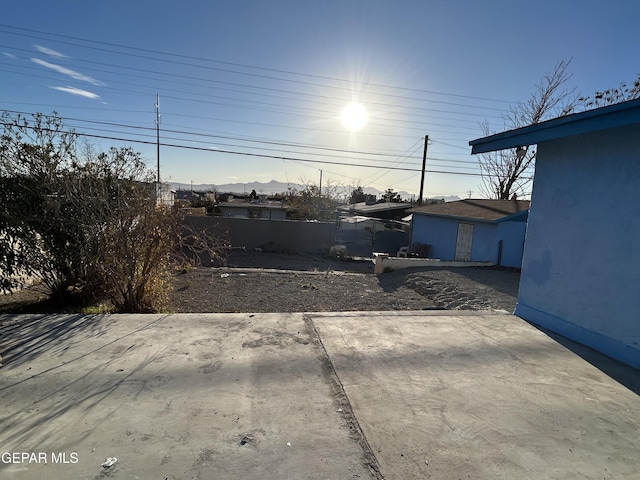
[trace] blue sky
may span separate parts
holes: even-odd
[[[515,102],[527,100],[539,79],[559,61],[571,59],[569,86],[584,94],[634,80],[640,71],[638,58],[640,3],[632,0],[594,1],[412,1],[408,0],[244,1],[225,2],[193,1],[35,1],[4,4],[0,27],[0,109],[22,112],[58,112],[75,131],[114,139],[89,138],[99,147],[131,145],[155,168],[155,95],[160,94],[161,136],[161,146],[161,177],[166,181],[222,184],[254,181],[317,182],[323,169],[323,183],[344,186],[358,185],[418,193],[424,135],[430,135],[424,196],[481,196],[476,159],[470,155],[469,140],[483,136],[479,124],[487,120],[495,131],[504,130],[502,116]],[[340,112],[352,100],[367,107],[368,123],[355,133],[341,123]]]

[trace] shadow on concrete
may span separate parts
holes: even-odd
[[[540,327],[534,324],[530,324],[535,328],[542,332],[558,343],[582,358],[605,374],[630,390],[640,396],[640,369],[635,369],[630,366],[606,356],[584,345],[575,342],[569,339],[551,331]]]
[[[107,355],[98,362],[82,369],[86,357],[140,330],[128,334],[115,338],[79,356],[56,365],[23,380],[0,388],[0,398],[5,394],[19,394],[29,401],[6,417],[0,417],[5,438],[10,438],[14,447],[44,443],[54,435],[58,421],[70,422],[91,414],[92,424],[81,428],[73,439],[73,443],[81,443],[105,422],[109,422],[113,412],[126,406],[130,402],[144,402],[147,395],[161,395],[169,399],[184,388],[184,378],[193,379],[190,387],[194,398],[211,394],[217,389],[230,390],[237,388],[238,379],[254,378],[251,382],[278,384],[284,392],[296,382],[296,375],[317,375],[317,362],[324,360],[317,345],[311,342],[302,347],[305,352],[297,356],[294,369],[290,376],[285,374],[292,364],[284,362],[277,353],[257,361],[250,359],[231,363],[220,359],[203,360],[192,365],[175,364],[167,359],[169,344],[159,344],[154,341],[153,350],[134,362]],[[387,375],[393,376],[412,364],[442,365],[446,369],[470,371],[481,365],[500,365],[513,360],[513,352],[517,351],[521,358],[537,357],[553,358],[561,352],[550,343],[544,346],[530,344],[514,337],[506,349],[503,345],[485,344],[471,355],[466,347],[455,347],[431,352],[417,345],[411,345],[398,351],[383,350],[368,354],[352,352],[347,354],[351,361],[340,360],[343,369],[366,373],[361,364],[374,363]],[[268,329],[262,332],[257,340],[243,344],[242,349],[255,350],[284,348],[292,341],[286,337],[282,345],[274,345],[274,335],[280,336],[287,333]],[[221,365],[208,371],[212,360],[221,360]],[[27,394],[35,384],[37,389],[31,398]],[[67,372],[63,377],[55,374],[59,368]],[[155,380],[160,376],[165,379],[162,383]],[[58,445],[62,450],[66,445]]]
[[[5,367],[18,367],[28,363],[42,355],[61,356],[68,350],[90,337],[99,337],[106,334],[109,326],[109,315],[62,314],[58,315],[41,314],[43,315],[0,315],[0,355],[2,355],[2,362]],[[153,316],[153,320],[134,330],[76,358],[70,361],[76,361],[141,330],[148,328],[164,319],[165,315],[159,317]],[[0,391],[10,387],[2,385]],[[58,367],[51,367],[47,372]]]
[[[279,355],[257,363],[250,357],[241,357],[232,362],[225,358],[199,358],[195,354],[185,363],[173,362],[176,348],[170,325],[166,326],[166,334],[148,344],[138,342],[133,346],[127,338],[144,330],[156,327],[168,317],[154,315],[148,320],[144,318],[127,333],[114,336],[108,332],[110,315],[87,319],[85,324],[81,315],[68,315],[63,318],[47,318],[39,325],[28,322],[20,335],[16,335],[6,351],[11,367],[22,366],[16,380],[0,382],[0,403],[10,404],[9,398],[20,397],[16,408],[0,413],[0,441],[10,440],[14,449],[29,445],[44,445],[55,437],[57,449],[64,450],[63,438],[56,437],[56,429],[62,424],[77,423],[78,429],[70,443],[81,443],[112,418],[114,412],[132,403],[144,402],[148,395],[173,398],[175,392],[184,392],[186,379],[190,379],[189,386],[195,399],[202,395],[210,395],[218,389],[238,389],[239,394],[245,393],[239,385],[246,385],[246,379],[275,384],[282,383],[282,389],[292,388],[288,382],[297,382],[296,375],[314,376],[318,374],[319,349],[311,332],[299,332],[296,336],[289,332],[257,327],[250,322],[230,322],[197,341],[216,343],[217,337],[246,331],[248,336],[258,337],[242,344],[241,349],[248,351],[281,350],[292,344],[302,349],[295,362],[282,362]],[[35,368],[33,374],[23,371],[37,355],[46,355],[39,361],[42,369]],[[105,339],[88,346],[85,341],[101,337]],[[119,344],[130,347],[118,352],[111,348]],[[90,415],[92,424],[82,424],[79,420]],[[72,348],[75,344],[79,353],[62,355]],[[51,358],[47,355],[60,351],[62,358]],[[21,323],[16,320],[13,325],[17,330]],[[189,353],[188,345],[179,348]],[[38,320],[31,317],[20,320]]]
[[[78,314],[72,315],[40,314],[38,315],[4,315],[0,317],[0,355],[2,355],[4,365],[15,367],[28,363],[41,355],[55,353],[56,349],[68,349],[70,344],[62,345],[66,340],[73,342],[73,338],[85,333],[96,337],[106,328],[102,323],[102,316]]]
[[[114,409],[121,408],[123,404],[109,405],[103,404],[112,394],[126,387],[131,397],[135,399],[146,389],[152,378],[144,378],[144,368],[161,358],[162,352],[150,356],[118,376],[106,372],[119,360],[113,358],[100,363],[70,381],[52,384],[52,377],[41,377],[37,374],[35,379],[29,379],[38,385],[42,394],[31,397],[20,410],[12,412],[10,416],[2,419],[3,430],[17,448],[23,445],[43,444],[55,436],[56,421],[72,413],[83,416],[94,410],[92,427],[77,432],[72,442],[82,442],[91,435],[93,429],[99,428],[101,423],[108,422]],[[9,386],[14,387],[22,381]]]
[[[134,397],[146,388],[148,379],[144,379],[144,368],[160,359],[163,352],[154,353],[125,372],[113,366],[120,358],[107,355],[91,368],[83,370],[77,367],[98,352],[126,338],[163,320],[165,316],[153,316],[151,320],[123,335],[108,340],[109,315],[4,315],[0,317],[0,352],[3,357],[3,369],[26,367],[40,356],[46,356],[48,368],[23,375],[21,379],[0,383],[0,398],[25,389],[24,399],[28,399],[21,409],[2,419],[3,430],[16,445],[33,442],[34,432],[44,430],[42,443],[55,433],[51,431],[57,419],[81,406],[84,412],[99,408],[101,403],[121,386],[128,385],[136,390]],[[82,346],[88,339],[105,337],[105,342],[94,348],[85,351]],[[59,382],[60,374],[70,370],[82,372],[70,381]],[[78,346],[81,354],[65,359],[65,353]],[[109,409],[105,411],[100,421],[108,421]],[[121,374],[108,374],[112,370]],[[87,430],[81,437],[89,435]]]

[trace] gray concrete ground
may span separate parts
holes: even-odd
[[[393,315],[386,313],[372,314],[365,318],[350,314],[325,314],[314,316],[313,320],[350,401],[354,412],[379,463],[384,479],[640,479],[640,398],[636,392],[640,382],[638,372],[590,352],[613,373],[627,380],[635,392],[615,381],[577,355],[515,316],[505,314],[469,312],[425,312],[418,315],[404,312]]]
[[[335,389],[320,346],[300,314],[227,315],[114,315],[94,317],[70,316],[21,317],[20,322],[11,324],[12,317],[2,316],[0,322],[5,323],[1,347],[5,365],[0,370],[0,452],[44,454],[47,463],[0,463],[0,479],[92,479],[105,477],[123,479],[357,479],[372,478],[364,453],[340,409],[341,397]],[[100,465],[113,456],[118,462],[108,469]],[[65,453],[67,463],[51,463]]]
[[[161,479],[384,479],[640,478],[640,378],[637,372],[584,350],[574,349],[598,367],[512,315],[487,312],[437,312],[364,313],[53,316],[0,316],[0,350],[5,364],[0,368],[0,479],[71,479],[118,478]],[[100,466],[110,456],[118,459],[112,467]]]

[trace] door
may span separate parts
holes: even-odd
[[[459,223],[458,228],[455,257],[455,261],[471,261],[471,255],[473,236],[473,224]]]

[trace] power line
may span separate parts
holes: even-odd
[[[333,152],[384,157],[389,157],[398,158],[398,153],[388,153],[343,149],[298,143],[294,143],[270,140],[261,140],[225,135],[219,135],[207,133],[195,133],[182,130],[167,129],[163,129],[163,132],[173,134],[183,135],[206,138],[230,140],[260,144],[301,148],[321,151],[318,154],[340,158],[346,157],[327,154],[323,152]],[[148,137],[151,137],[151,132],[155,132],[155,128],[143,126],[112,122],[83,119],[58,115],[60,119],[66,121],[81,122],[100,125],[104,125],[137,130],[144,130],[149,132]],[[434,157],[429,157],[429,161],[438,161],[447,163],[477,165],[476,161],[469,160],[449,159]],[[411,150],[412,146],[399,156],[404,159],[395,163],[403,162],[411,158],[415,151],[407,155],[407,151]],[[5,111],[20,115],[31,115],[31,113],[22,111],[12,110],[5,110]],[[172,139],[187,142],[206,143],[202,141],[171,137]],[[257,149],[261,147],[249,147],[232,144],[222,144],[220,145],[233,147]],[[102,131],[110,133],[127,134],[119,131],[91,128],[93,130]],[[142,136],[146,136],[144,134],[129,133],[129,135]],[[91,127],[71,125],[78,128],[89,128]],[[293,152],[298,153],[317,154],[310,152]],[[276,148],[275,151],[283,151]],[[414,146],[420,142],[419,140]]]
[[[251,146],[223,143],[217,143],[215,149],[218,149],[218,146],[231,147],[243,149],[256,150],[275,152],[285,152],[289,154],[318,155],[329,158],[335,158],[349,160],[362,160],[372,162],[383,162],[384,160],[371,159],[354,157],[348,157],[332,154],[290,150],[285,150],[259,146]],[[163,139],[200,144],[207,144],[211,142],[203,140],[188,139],[179,137],[174,137],[166,134],[173,131],[164,129],[163,134]],[[136,136],[151,138],[153,137],[151,133],[145,134],[128,133],[115,130],[102,129],[91,127],[83,127],[93,131]],[[441,167],[474,170],[478,170],[476,168],[454,165],[449,164],[454,161],[429,158],[429,160],[442,161],[447,163],[443,164],[430,162],[430,165]],[[419,165],[419,163],[410,163],[406,162],[405,165]],[[84,135],[85,132],[75,132],[79,135]],[[69,127],[76,128],[80,127],[72,124]],[[376,165],[382,168],[386,168],[386,165]],[[152,130],[151,127],[143,127],[147,130]],[[389,173],[384,171],[383,175]],[[206,150],[213,150],[211,147]]]
[[[295,106],[284,106],[288,109],[304,110],[306,112],[316,112],[324,115],[311,115],[306,113],[302,113],[254,107],[249,106],[223,102],[218,102],[167,95],[162,98],[204,104],[228,107],[236,109],[243,109],[296,116],[314,119],[325,119],[336,114],[336,112]],[[466,130],[470,132],[477,132],[477,128],[473,128],[465,126],[456,126],[438,123],[430,121],[420,121],[390,118],[391,121],[401,124],[416,125],[416,127],[404,127],[412,130],[421,131],[428,126],[431,131],[446,133],[460,133],[459,130]],[[137,92],[118,89],[107,87],[103,87],[104,89],[111,90],[125,94],[132,95],[145,95],[149,92]],[[261,102],[231,98],[231,100],[245,102],[245,103],[272,106],[280,106],[282,105],[265,102]],[[399,128],[399,126],[386,123],[374,122],[369,122],[370,125],[381,127]],[[452,132],[445,130],[434,129],[433,126],[457,128],[459,132]],[[460,112],[448,112],[440,110],[428,109],[424,109],[436,112],[470,115],[481,115],[471,113],[467,114]],[[203,96],[217,98],[229,98],[220,96],[208,95],[201,95]],[[49,77],[35,75],[28,76],[52,79]],[[417,116],[417,114],[406,114],[410,116]],[[460,121],[471,122],[471,120],[458,120]],[[446,119],[444,120],[457,121],[453,119]],[[26,75],[28,74],[16,73],[20,75]],[[285,128],[292,128],[289,125]]]
[[[104,95],[142,95],[151,94],[137,91],[137,89],[158,92],[168,91],[175,92],[187,90],[172,89],[168,83],[184,86],[193,86],[193,98],[189,98],[192,92],[185,92],[181,95],[167,95],[166,98],[180,102],[195,102],[238,109],[246,109],[316,119],[326,119],[326,114],[333,115],[326,108],[334,105],[345,96],[335,91],[336,95],[320,95],[316,93],[294,91],[303,89],[290,85],[289,89],[267,87],[263,85],[251,85],[252,81],[248,80],[244,83],[207,78],[206,75],[197,76],[163,72],[158,69],[168,67],[155,63],[156,69],[136,68],[144,64],[139,60],[135,66],[125,66],[131,62],[123,58],[114,57],[116,64],[74,58],[73,61],[94,65],[85,69],[108,73],[106,74],[119,80],[107,80],[114,86],[100,86],[107,92],[115,92]],[[435,142],[454,148],[468,151],[468,147],[449,144],[439,141],[437,135],[443,134],[443,141],[448,132],[451,136],[464,135],[462,129],[473,130],[458,124],[472,122],[469,116],[488,116],[472,112],[452,111],[425,107],[430,103],[462,107],[466,109],[480,109],[505,112],[504,108],[485,107],[472,104],[471,100],[487,102],[513,103],[507,101],[410,88],[397,87],[390,85],[363,82],[358,84],[372,89],[366,93],[381,101],[369,101],[365,103],[384,109],[388,109],[392,112],[385,117],[388,121],[371,121],[370,125],[377,127],[387,127],[395,129],[387,132],[375,133],[375,128],[370,132],[358,132],[359,136],[366,140],[365,135],[386,138],[401,145],[399,139],[414,139],[415,135],[402,135],[401,132],[428,131],[435,134]],[[0,24],[3,33],[30,38],[39,38],[43,40],[86,49],[95,52],[104,52],[157,62],[222,72],[235,75],[286,82],[351,92],[351,88],[346,88],[342,82],[352,82],[346,79],[284,70],[274,69],[197,57],[137,48],[114,43],[100,42],[81,38],[18,27],[9,26]],[[184,130],[192,127],[179,127],[174,130],[163,130],[163,134],[172,135],[164,140],[163,146],[213,152],[216,150],[191,144],[205,143],[207,138],[228,140],[255,145],[215,143],[228,149],[216,151],[223,153],[281,159],[289,158],[294,159],[298,156],[316,157],[322,155],[327,159],[338,159],[334,163],[338,165],[379,169],[374,174],[378,179],[401,166],[412,172],[417,170],[411,168],[414,152],[410,153],[403,158],[392,162],[392,166],[381,166],[382,160],[365,159],[373,165],[359,165],[357,161],[366,160],[352,155],[373,156],[384,158],[394,157],[398,154],[377,152],[360,152],[356,150],[338,149],[326,146],[281,142],[272,139],[260,140],[249,138],[240,138],[231,134],[217,136],[210,133],[198,134]],[[87,137],[110,139],[120,141],[145,144],[148,137],[145,131],[134,126],[114,122],[112,126],[126,131],[91,128],[85,125],[79,128],[91,130],[94,134],[86,133]],[[281,118],[280,124],[292,122],[288,125],[278,125],[274,122],[264,123],[253,121],[244,121],[227,118],[216,119],[176,113],[171,113],[170,103],[168,108],[163,108],[163,115],[185,118],[196,118],[208,120],[223,121],[229,124],[258,125],[279,128],[295,129],[319,133],[324,132],[337,133],[337,131],[324,128],[311,128],[302,126],[312,124],[308,121],[295,123],[288,118]],[[455,173],[448,170],[463,169],[476,170],[468,165],[477,166],[477,162],[433,157],[428,159],[432,166],[443,167],[443,172],[429,171],[429,173]],[[294,101],[298,100],[316,104],[321,107],[316,109],[301,107],[297,105],[286,105],[262,101],[261,97],[270,97],[278,99]],[[226,101],[219,102],[206,100],[221,97],[210,93],[209,88],[225,90],[259,98],[247,99],[232,95],[222,97]],[[423,95],[440,95],[468,99],[457,102],[440,101],[419,97]],[[110,109],[101,106],[99,111],[127,112],[149,114],[147,110]],[[284,157],[266,154],[260,155],[244,151],[249,149],[285,153]],[[146,82],[138,84],[120,80],[126,76],[144,78]],[[301,158],[302,162],[331,164],[333,162],[315,158]],[[420,114],[411,112],[424,112],[428,119],[412,121],[406,118]],[[266,144],[278,147],[291,147],[305,151],[285,150],[278,148],[267,148]],[[450,125],[440,122],[432,122],[431,119],[454,122],[459,125]],[[443,112],[449,116],[468,117],[457,119],[436,115]],[[32,52],[35,50],[27,50],[14,47],[7,47],[15,50]],[[232,68],[216,68],[213,64],[234,67]],[[219,78],[242,79],[239,77],[226,77],[220,74]],[[406,112],[402,118],[396,118],[400,111]],[[395,103],[383,100],[386,99],[403,100]],[[90,120],[75,119],[74,121],[86,123]],[[241,130],[230,125],[226,130]],[[239,71],[242,69],[255,69],[254,72]],[[84,108],[86,107],[64,106],[62,108]],[[220,108],[223,113],[219,116],[224,117],[227,112]],[[23,105],[29,104],[16,102],[5,102]],[[450,154],[438,152],[442,157]],[[283,76],[297,76],[294,78],[283,78]],[[127,53],[116,49],[128,49]],[[223,88],[219,85],[226,85],[232,88]],[[135,75],[135,71],[146,75]],[[19,68],[29,68],[18,64]],[[244,114],[238,112],[239,119]],[[253,115],[258,120],[261,115]],[[34,79],[33,84],[41,83]],[[413,92],[420,95],[412,95],[408,92]],[[442,164],[432,163],[439,160]],[[355,163],[344,163],[349,160]],[[91,55],[85,52],[87,58]],[[278,74],[272,76],[269,72]],[[99,109],[88,107],[95,111]],[[464,172],[454,172],[459,175]],[[87,45],[79,44],[84,41]],[[116,117],[125,115],[112,115]],[[184,123],[196,123],[184,121]],[[77,52],[82,55],[82,51]]]
[[[396,167],[390,166],[382,167],[378,165],[365,164],[341,162],[326,160],[309,159],[285,156],[279,156],[219,149],[215,149],[160,142],[160,146],[181,149],[233,155],[258,158],[296,161],[308,163],[334,165],[363,168],[383,169],[388,170],[420,172],[422,170],[418,168]],[[149,145],[156,145],[156,142],[126,138],[75,132],[43,128],[40,130],[50,132],[76,135],[86,137]],[[441,170],[424,170],[428,173],[438,174],[486,177],[491,175],[479,173],[458,172]],[[9,126],[13,125],[6,122],[0,122],[0,125]]]
[[[0,24],[0,27],[45,35],[56,38],[65,38],[97,45],[103,45],[135,51],[186,59],[258,70],[297,76],[350,83],[351,80],[334,77],[290,71],[281,69],[276,69],[210,59],[206,58],[140,48],[120,44],[98,41],[26,28]],[[250,75],[265,78],[321,86],[328,85],[316,84],[267,76],[227,70],[199,65],[173,61],[136,54],[116,51],[83,45],[25,34],[20,34],[6,30],[4,33],[23,36],[85,48],[141,58],[203,68],[230,72],[242,75]],[[369,82],[362,85],[368,86],[439,95],[493,102],[506,103],[513,103],[512,101],[441,92],[380,84]]]
[[[199,120],[218,121],[222,121],[226,123],[232,123],[246,125],[254,125],[310,131],[332,133],[345,133],[341,131],[327,129],[304,127],[296,125],[285,125],[270,123],[255,122],[225,119],[169,112],[165,108],[165,116],[170,115],[175,117],[188,118]],[[37,107],[60,108],[86,110],[96,111],[95,107],[89,107],[49,104],[45,104],[22,102],[4,101],[5,104],[24,105]],[[416,136],[404,135],[397,135],[364,132],[360,132],[359,135],[376,137],[401,138],[408,138],[412,139]],[[150,110],[140,110],[122,109],[102,108],[101,106],[101,110],[128,113],[150,114]]]
[[[405,151],[406,152],[394,162],[394,165],[398,165],[404,162],[419,149],[422,141],[422,139],[420,139]],[[369,177],[369,183],[373,183],[378,181],[384,176],[394,169],[390,167],[386,171],[375,174],[371,177]],[[414,147],[417,147],[410,153],[406,153]]]
[[[275,142],[265,142],[213,135],[201,134],[194,134],[190,132],[164,129],[163,139],[199,144],[211,142],[203,140],[197,140],[185,138],[177,138],[167,134],[174,133],[206,138],[210,137],[218,139],[222,138],[281,146],[293,146],[310,149],[329,150],[338,152],[377,156],[396,157],[395,155],[368,152],[350,151],[338,149],[324,149],[320,147],[312,147],[301,144],[290,144]],[[104,133],[123,135],[129,135],[129,141],[136,141],[130,135],[146,138],[151,142],[153,130],[157,134],[156,128],[110,122],[78,119],[70,117],[59,117],[63,121],[78,121],[93,124],[120,127],[144,132],[142,133],[124,132],[77,125],[67,123],[67,126],[100,132],[100,135],[92,134],[97,138],[107,137]],[[288,154],[321,155],[326,158],[334,158],[346,161],[345,166],[352,165],[350,162],[361,160],[380,162],[384,160],[375,160],[353,157],[347,157],[340,155],[328,154],[323,151],[318,153],[305,151],[291,151],[261,146],[251,146],[223,143],[216,143],[216,149],[221,146],[242,149],[258,150],[272,152],[284,152]],[[478,167],[476,162],[448,160],[433,157],[429,159],[431,167],[454,169],[460,173],[467,173],[460,170],[468,170],[477,171]],[[384,176],[393,171],[392,167],[402,164],[409,166],[413,165],[417,166],[420,164],[407,162],[417,150],[410,152],[390,165],[373,165],[385,170],[367,179],[365,183],[374,183],[378,181]],[[19,112],[14,110],[6,111],[16,114],[28,115],[28,112]],[[456,165],[454,163],[472,164],[474,168]],[[76,132],[80,135],[89,134]],[[204,149],[210,151],[211,147]],[[421,142],[417,141],[415,146]],[[433,163],[438,161],[443,163]]]
[[[340,98],[324,95],[294,92],[287,90],[261,87],[209,79],[132,67],[124,67],[119,65],[80,59],[74,59],[80,62],[103,65],[109,67],[167,76],[189,79],[194,79],[214,83],[219,83],[255,89],[291,93],[298,95],[314,97],[333,101],[332,105],[336,105],[336,101],[351,101],[347,98]],[[502,119],[502,116],[492,115],[481,113],[460,112],[422,107],[393,104],[371,101],[367,101],[368,105],[383,107],[399,108],[424,112],[444,113],[452,115],[465,115],[486,118]],[[224,96],[198,93],[198,95],[213,98],[222,98],[230,100],[274,106],[280,106],[280,104],[241,99]],[[231,89],[222,89],[239,93],[267,96],[281,99],[296,100],[291,98],[277,95],[269,95],[247,92]],[[107,86],[102,86],[102,90],[112,90],[118,92],[130,93],[138,95],[142,92],[118,89]],[[158,88],[116,80],[114,83],[158,90]],[[415,100],[436,103],[446,103],[421,99],[414,99],[388,94],[376,94],[375,95],[389,96],[406,100]],[[181,82],[163,79],[159,80],[189,86],[195,86],[199,88],[208,88],[203,85],[197,85],[187,82]],[[475,120],[441,118],[436,116],[432,118],[450,121],[475,122]],[[18,74],[47,79],[55,79],[47,76],[13,72]],[[180,97],[171,97],[179,100],[200,102],[202,100]],[[469,105],[447,103],[447,104],[469,108],[483,108]],[[39,71],[38,68],[20,65],[17,68]],[[149,76],[133,75],[129,74],[126,75],[149,80]],[[24,51],[31,51],[0,45],[0,48],[7,48]],[[111,70],[107,71],[99,69],[88,69],[100,72],[114,73]],[[159,87],[165,91],[177,92],[178,90]],[[416,116],[417,114],[408,113],[404,115]],[[292,108],[303,108],[301,107],[288,107]],[[326,111],[319,111],[325,113]]]
[[[235,108],[249,109],[289,115],[305,116],[309,118],[320,118],[325,119],[327,114],[330,116],[336,113],[334,111],[305,109],[305,111],[314,111],[322,114],[321,117],[288,111],[256,108],[232,103],[211,102],[205,101],[200,98],[193,99],[189,98],[174,96],[165,96],[168,98],[183,101],[197,102],[198,104],[207,103],[214,105],[220,105]],[[419,122],[401,119],[392,119],[393,121],[417,126],[410,129],[423,131],[426,126],[431,132],[442,133],[458,133],[462,129],[476,132],[478,130],[473,128],[449,125],[440,123],[436,123],[430,120],[423,122]],[[447,111],[414,107],[401,106],[401,108],[415,109],[415,110],[464,115],[481,115],[472,113]],[[226,97],[221,97],[234,101],[255,104],[280,107],[281,105],[272,103]],[[110,90],[135,95],[143,95],[147,93],[128,90],[118,89],[111,87],[102,87]],[[458,128],[458,132],[449,132],[442,130],[434,129],[433,126],[451,127]],[[371,125],[386,127],[396,127],[397,126],[384,123],[379,123],[371,122]],[[460,122],[472,122],[472,120],[443,118],[444,120]],[[199,94],[197,95],[213,98],[221,98],[219,95]],[[121,83],[127,85],[141,86],[143,88],[148,88],[142,85],[132,84],[128,82],[117,81],[116,83]],[[286,109],[295,109],[299,110],[304,107],[287,106]],[[34,77],[53,78],[35,75],[30,75]],[[388,106],[393,106],[390,104],[386,104],[378,103],[379,105]],[[176,91],[173,89],[160,88],[164,90]],[[168,75],[164,72],[155,72],[159,74]],[[286,128],[294,128],[290,126],[283,126]],[[286,97],[274,96],[277,98],[284,98]],[[322,96],[322,98],[331,98],[326,96]],[[186,76],[180,75],[181,77],[190,78]],[[20,68],[30,68],[21,66]],[[409,114],[408,115],[415,116],[415,114]],[[431,118],[440,118],[438,117],[428,117]],[[116,65],[111,65],[122,68]],[[144,71],[148,70],[139,69]],[[27,74],[18,73],[23,75]]]
[[[377,156],[382,157],[391,157],[396,158],[398,154],[355,150],[342,149],[330,147],[324,147],[299,143],[294,143],[269,140],[261,140],[231,136],[206,133],[195,133],[182,130],[162,129],[166,133],[172,133],[191,136],[239,141],[269,145],[286,146],[316,150],[363,155]],[[151,127],[112,122],[84,119],[57,115],[59,119],[66,121],[71,121],[133,129],[138,130],[145,130],[149,132],[155,132],[155,128]],[[12,110],[3,110],[7,112],[20,115],[31,115],[31,113],[22,111]],[[179,140],[191,141],[187,139],[181,139]],[[123,133],[119,132],[110,131],[113,133]],[[89,128],[85,126],[81,128]]]

